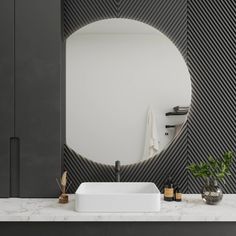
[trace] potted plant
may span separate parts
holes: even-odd
[[[205,179],[205,184],[202,189],[202,199],[208,204],[214,205],[221,201],[223,197],[223,194],[221,189],[218,184],[219,179],[220,180],[224,181],[225,177],[230,175],[230,167],[234,155],[233,152],[229,151],[224,154],[222,158],[218,159],[214,159],[212,156],[208,157],[208,161],[206,162],[202,162],[198,164],[194,164],[194,163],[188,166],[187,169],[196,177],[200,177]]]

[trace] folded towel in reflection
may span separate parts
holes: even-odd
[[[173,107],[173,110],[176,112],[188,112],[189,108],[189,106],[175,106],[177,107]]]
[[[157,135],[156,121],[156,117],[153,109],[150,107],[148,111],[147,117],[146,132],[145,142],[144,151],[143,160],[145,160],[149,158],[154,157],[158,152],[159,147]]]

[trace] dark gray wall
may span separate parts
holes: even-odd
[[[1,182],[0,193],[0,197],[8,197],[10,193],[10,137],[14,136],[14,0],[1,0],[0,13],[0,30],[1,34],[0,39],[0,176]]]
[[[209,155],[220,156],[226,151],[230,150],[236,152],[236,132],[235,119],[236,115],[235,100],[236,80],[235,55],[236,51],[235,30],[236,20],[235,16],[236,8],[235,0],[217,0],[213,1],[205,0],[128,0],[113,0],[109,1],[99,0],[65,0],[64,12],[65,24],[64,36],[68,37],[75,31],[88,24],[98,20],[116,17],[134,19],[149,24],[166,34],[178,47],[185,59],[191,75],[192,87],[192,101],[188,119],[179,136],[173,141],[169,147],[158,156],[144,162],[121,167],[121,181],[147,181],[154,182],[162,191],[164,182],[169,174],[173,177],[175,182],[179,184],[184,193],[196,193],[200,191],[203,181],[192,177],[186,168],[189,163],[205,161]],[[69,172],[69,177],[72,183],[69,191],[74,192],[80,183],[86,181],[114,181],[114,166],[103,165],[81,157],[65,145],[65,167]],[[222,187],[225,193],[236,193],[236,162],[234,161],[231,176],[227,178],[226,184],[222,183]]]

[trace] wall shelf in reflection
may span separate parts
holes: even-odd
[[[188,111],[184,111],[182,112],[168,112],[164,115],[168,116],[172,116],[181,115],[185,115],[189,112]]]

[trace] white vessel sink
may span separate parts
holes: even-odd
[[[75,197],[75,210],[79,212],[156,212],[160,210],[160,193],[158,189],[155,184],[151,183],[140,183],[142,182],[134,183],[103,183],[82,183],[76,192]]]

